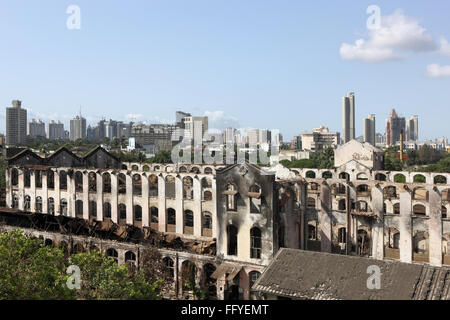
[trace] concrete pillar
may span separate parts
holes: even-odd
[[[141,176],[142,186],[142,226],[147,228],[150,224],[149,211],[149,179],[146,174],[145,174]]]
[[[33,170],[29,170],[31,171],[30,174],[30,206],[31,212],[36,212],[36,184],[35,171]]]
[[[321,184],[320,201],[320,206],[318,214],[321,242],[321,252],[332,252],[332,236],[331,213],[331,192],[330,187],[326,184]]]
[[[83,172],[82,174],[83,192],[82,196],[83,206],[83,219],[88,220],[89,220],[89,173],[87,172]]]
[[[202,191],[200,179],[197,175],[193,180],[193,185],[194,213],[194,236],[200,237],[202,232],[202,194],[201,189]]]
[[[46,214],[48,214],[48,185],[47,181],[48,177],[48,172],[44,171],[41,172],[42,182],[42,212]]]
[[[130,174],[126,174],[126,223],[130,225],[132,225],[134,221],[133,208],[134,205],[133,200],[133,192],[132,177]]]
[[[111,218],[114,223],[118,223],[118,174],[116,174],[110,173],[111,183]]]
[[[373,212],[376,216],[376,217],[372,225],[372,258],[379,260],[384,260],[384,223],[383,202],[384,196],[381,187],[374,186],[372,187],[371,196],[372,200],[371,205]]]
[[[99,221],[103,221],[103,183],[102,174],[100,173],[95,173],[96,175],[96,185],[97,193],[96,193],[97,217],[96,219]]]
[[[429,234],[429,261],[431,265],[436,266],[442,266],[443,259],[442,254],[442,203],[440,191],[431,186],[427,188],[429,195],[429,209],[430,207],[429,216],[429,228],[428,226]]]
[[[7,168],[5,171],[6,192],[6,203],[7,207],[11,208],[12,206],[12,185],[10,173],[11,168]]]
[[[307,192],[307,188],[306,184],[302,183],[299,184],[299,188],[300,206],[301,206],[300,210],[301,214],[300,239],[300,249],[305,250],[307,250],[307,240],[306,242],[307,229],[306,216],[305,218],[307,208],[306,207]]]
[[[412,261],[412,253],[413,249],[412,244],[412,219],[411,215],[412,211],[412,202],[411,195],[408,191],[404,191],[400,193],[400,216],[399,221],[400,241],[399,245],[400,251],[400,262],[411,263]]]
[[[165,180],[164,176],[158,176],[158,205],[159,231],[162,232],[166,232],[166,219],[167,215],[166,210],[166,206],[165,185]]]
[[[75,172],[73,172],[72,176],[67,175],[68,199],[68,216],[71,217],[75,217],[75,203],[76,199],[75,182]]]
[[[183,195],[183,182],[181,177],[177,176],[176,178],[175,176],[175,189],[176,209],[175,207],[176,213],[176,233],[181,234],[183,234],[184,224],[184,216]]]
[[[24,203],[25,191],[24,182],[25,174],[25,170],[20,170],[19,173],[18,181],[19,193],[20,197],[19,198],[19,208],[20,210],[24,210]],[[6,173],[8,173],[8,170],[6,170]],[[7,192],[8,195],[11,192]],[[6,184],[7,186],[9,185],[7,184]],[[10,188],[9,188],[10,190],[12,189]]]
[[[61,214],[60,209],[60,203],[61,199],[60,192],[60,175],[58,170],[55,170],[54,173],[55,184],[54,189],[54,201],[55,209],[54,207],[55,215],[55,216],[59,216]]]
[[[216,181],[215,177],[211,177],[212,183],[212,196],[213,208],[213,212],[211,212],[212,216],[212,234],[213,238],[218,238],[218,231],[217,220],[218,222],[217,215],[217,190]]]

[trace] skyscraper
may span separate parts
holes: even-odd
[[[376,142],[375,138],[376,134],[376,129],[375,114],[374,116],[373,114],[368,116],[368,118],[364,119],[364,141],[369,143],[375,146]]]
[[[395,109],[392,109],[390,117],[386,120],[386,146],[388,147],[393,146],[398,142],[400,141],[400,136],[401,132],[405,132],[405,118],[403,117],[399,117],[396,112]]]
[[[348,96],[343,97],[343,128],[342,137],[344,144],[351,140],[355,139],[355,96],[353,92],[346,95]]]
[[[47,125],[46,135],[48,139],[65,139],[64,124],[59,121],[59,120],[55,122],[54,120],[51,120]]]
[[[86,129],[86,119],[84,118],[80,115],[81,116],[76,116],[74,119],[70,120],[70,140],[74,141],[80,139],[85,139],[87,130]]]
[[[45,130],[45,123],[40,120],[32,119],[33,120],[28,123],[28,128],[27,132],[29,136],[34,137],[46,137]]]
[[[12,100],[12,107],[6,107],[6,144],[9,145],[22,144],[26,142],[27,128],[27,110],[21,108],[21,101],[17,100]]]
[[[407,141],[417,141],[419,140],[418,135],[418,117],[417,115],[413,115],[407,122],[407,124],[406,137]]]

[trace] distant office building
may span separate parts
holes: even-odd
[[[45,128],[45,123],[40,120],[33,119],[28,123],[27,134],[31,137],[42,137],[42,138],[46,137]]]
[[[204,135],[208,130],[208,117],[199,117],[189,116],[183,118],[185,129],[185,134],[186,138],[188,138],[192,139],[192,143],[190,144],[198,143],[202,143]]]
[[[419,140],[418,131],[418,116],[414,115],[416,116],[412,116],[407,122],[406,137],[407,141],[417,141]]]
[[[401,132],[405,133],[405,118],[403,117],[399,117],[396,112],[395,109],[392,109],[390,117],[386,120],[386,146],[388,147],[396,145],[396,143],[400,141],[400,136]]]
[[[81,116],[76,116],[74,119],[70,120],[70,140],[74,141],[80,139],[85,139],[87,136],[86,119],[84,118],[80,115]]]
[[[184,118],[189,117],[191,117],[191,114],[189,113],[184,112],[180,111],[177,111],[176,114],[176,126],[177,126],[184,129],[185,128],[184,123]]]
[[[346,143],[351,140],[355,139],[355,94],[350,92],[347,96],[343,97],[343,130],[342,134],[343,142]]]
[[[337,132],[329,132],[329,128],[322,126],[320,128],[314,129],[310,132],[306,132],[301,134],[302,146],[303,150],[309,150],[314,152],[321,151],[329,147],[335,148],[339,143],[340,141],[340,134]]]
[[[294,136],[292,140],[291,141],[290,145],[290,149],[295,150],[300,150],[302,149],[301,136]]]
[[[26,142],[27,128],[27,110],[22,108],[21,107],[21,101],[17,100],[12,100],[12,107],[6,107],[6,144],[9,145],[22,144]]]
[[[374,116],[373,114],[368,116],[368,118],[364,119],[364,142],[367,142],[375,146],[376,144],[376,127],[375,114]]]
[[[49,139],[64,139],[65,135],[64,124],[59,121],[59,120],[55,122],[56,121],[52,120],[46,125],[46,137]]]
[[[226,128],[224,132],[224,143],[227,144],[235,144],[235,141],[236,129],[232,128]]]

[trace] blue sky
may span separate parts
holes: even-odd
[[[450,1],[362,1],[226,0],[105,1],[101,0],[42,1],[2,0],[0,4],[0,132],[5,130],[4,109],[15,99],[23,100],[23,107],[30,109],[28,118],[57,119],[67,121],[81,110],[92,124],[102,117],[123,120],[134,118],[151,122],[173,121],[175,110],[184,110],[197,115],[210,114],[213,126],[257,127],[280,130],[286,140],[303,131],[324,125],[341,132],[341,98],[348,92],[356,92],[356,135],[362,134],[363,118],[372,113],[377,114],[377,132],[384,132],[385,120],[393,106],[401,116],[419,115],[420,138],[449,137],[450,98],[450,40]],[[367,7],[372,4],[380,6],[382,31],[371,33],[366,27]],[[66,26],[68,5],[78,5],[81,11],[81,30],[69,30]],[[363,44],[355,42],[363,38]]]

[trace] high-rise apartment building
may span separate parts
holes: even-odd
[[[355,139],[355,93],[348,93],[347,96],[343,97],[343,130],[342,135],[343,143],[347,143],[351,140]]]
[[[413,115],[407,122],[406,137],[407,141],[417,141],[419,140],[418,133],[418,117],[417,115]]]
[[[190,116],[188,117],[184,117],[183,120],[185,128],[185,137],[192,140],[191,144],[197,143],[198,144],[202,144],[203,139],[204,135],[208,130],[208,117],[198,117]]]
[[[6,144],[11,145],[22,144],[26,142],[27,128],[27,110],[22,108],[21,107],[21,101],[17,100],[12,100],[12,106],[6,108]]]
[[[59,121],[59,120],[55,122],[56,121],[52,120],[46,125],[46,137],[49,139],[64,139],[65,135],[64,124]]]
[[[32,119],[28,124],[27,130],[27,134],[32,137],[42,137],[42,138],[46,137],[45,128],[45,123],[40,120]]]
[[[85,139],[87,135],[86,120],[87,119],[83,118],[80,114],[80,116],[76,116],[74,119],[70,120],[70,140],[74,141],[80,139]]]
[[[320,128],[314,129],[310,132],[302,133],[301,137],[301,141],[303,150],[309,150],[314,152],[318,151],[322,151],[327,148],[331,147],[335,148],[339,144],[340,136],[339,132],[330,132],[327,127],[321,126]]]
[[[376,142],[376,127],[375,114],[374,116],[373,114],[368,116],[368,118],[364,119],[364,142],[367,142],[375,146]]]
[[[400,141],[400,136],[403,131],[404,134],[405,130],[405,118],[403,117],[399,117],[396,112],[395,109],[392,109],[390,117],[386,120],[386,146],[388,147],[396,145],[396,143]]]

